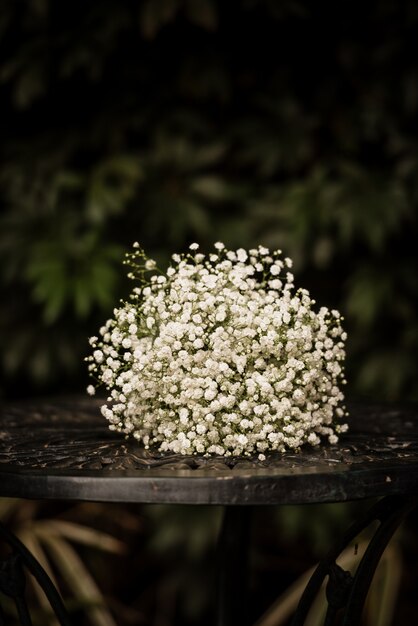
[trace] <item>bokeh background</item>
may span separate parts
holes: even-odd
[[[418,165],[418,66],[415,48],[418,31],[418,4],[413,0],[372,0],[368,2],[289,0],[104,0],[100,2],[2,1],[0,16],[0,286],[0,396],[6,399],[82,391],[88,382],[83,358],[88,352],[87,341],[131,288],[122,265],[123,254],[136,239],[163,267],[172,252],[183,250],[194,240],[207,250],[217,240],[243,248],[259,244],[281,248],[294,259],[297,284],[309,289],[318,302],[341,309],[349,336],[347,366],[349,397],[401,402],[418,399],[417,241]],[[280,525],[295,530],[312,546],[312,528],[327,529],[347,513],[320,511],[306,525],[298,514],[278,515]],[[167,582],[173,609],[154,626],[204,619],[205,595],[185,610]],[[163,519],[172,537],[181,525],[165,510],[155,522],[156,509],[144,515],[143,528],[160,528]],[[165,544],[144,531],[144,543]]]
[[[1,348],[2,394],[77,388],[86,379],[82,359],[88,350],[86,341],[128,289],[121,263],[122,254],[136,239],[164,265],[170,252],[179,251],[196,239],[205,249],[220,238],[229,246],[264,245],[283,248],[295,260],[297,280],[322,303],[338,306],[346,317],[349,379],[354,392],[393,399],[417,398],[418,344],[416,250],[418,68],[414,51],[417,33],[418,7],[414,1],[334,2],[243,0],[223,3],[212,0],[162,0],[53,3],[49,0],[33,0],[25,3],[3,0],[0,21],[1,191],[0,254],[2,344]]]

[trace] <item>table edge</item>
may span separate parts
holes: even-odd
[[[418,494],[418,470],[414,472],[408,464],[387,464],[384,472],[381,467],[355,466],[330,475],[315,471],[310,474],[286,473],[275,475],[267,471],[258,475],[243,469],[239,473],[217,474],[184,469],[182,475],[166,472],[144,470],[139,477],[136,471],[92,471],[62,470],[50,471],[47,476],[43,471],[14,468],[0,468],[0,496],[33,499],[75,500],[104,502],[192,504],[241,505],[266,505],[303,504],[327,502],[338,502],[397,494]],[[305,487],[309,479],[309,492]],[[305,486],[301,490],[302,480]]]

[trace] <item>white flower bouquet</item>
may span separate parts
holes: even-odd
[[[91,337],[92,355],[87,358],[91,375],[108,390],[109,396],[101,411],[112,429],[133,436],[147,448],[154,448],[162,452],[227,456],[256,455],[264,461],[266,452],[300,448],[301,444],[319,445],[321,435],[334,444],[347,425],[338,421],[346,414],[340,386],[345,383],[343,370],[345,333],[342,328],[340,313],[323,307],[316,313],[313,309],[314,302],[305,289],[295,290],[290,258],[282,258],[281,251],[270,252],[267,248],[227,250],[222,243],[216,243],[214,252],[206,256],[198,251],[198,244],[192,244],[187,254],[172,256],[172,264],[163,274],[136,243],[125,261],[132,269],[129,277],[138,281],[129,299],[114,310],[114,315],[100,330],[100,337]],[[87,392],[95,394],[95,386],[90,385]]]

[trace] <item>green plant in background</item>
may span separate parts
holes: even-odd
[[[23,11],[11,0],[3,5],[0,27],[0,83],[4,136],[0,150],[0,193],[4,212],[0,219],[1,349],[2,391],[8,395],[41,386],[42,390],[81,388],[80,362],[86,350],[85,339],[128,291],[117,279],[122,251],[138,238],[162,264],[170,249],[183,249],[194,239],[204,247],[222,238],[229,247],[263,245],[282,248],[295,259],[297,279],[346,314],[350,339],[348,376],[354,392],[393,399],[415,397],[417,326],[415,311],[417,285],[414,274],[417,196],[415,119],[418,103],[415,60],[408,52],[414,41],[418,17],[412,0],[400,6],[393,0],[372,3],[366,15],[361,6],[346,6],[343,18],[334,7],[293,0],[279,5],[265,1],[243,1],[227,5],[212,0],[138,3],[132,0],[87,7],[79,3],[58,8],[48,0],[31,0]],[[369,24],[376,36],[372,43],[359,26]],[[325,30],[322,18],[324,9],[335,27]]]

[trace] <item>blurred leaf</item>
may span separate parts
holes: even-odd
[[[346,304],[347,313],[353,317],[357,325],[362,328],[366,328],[372,326],[390,303],[390,300],[393,296],[391,287],[391,283],[385,273],[371,268],[358,269],[359,270],[351,276],[347,289]]]
[[[224,200],[228,197],[229,187],[224,180],[218,177],[209,175],[207,176],[198,176],[193,179],[191,185],[191,190],[201,196],[209,200],[220,201]]]
[[[202,206],[200,206],[196,203],[188,201],[185,205],[185,213],[187,217],[187,224],[191,230],[197,237],[202,238],[205,236],[209,229],[209,220],[206,212]]]
[[[217,14],[213,0],[186,0],[186,13],[191,22],[210,31],[216,29],[218,21]]]
[[[38,521],[31,526],[31,531],[44,540],[48,535],[52,535],[64,538],[73,542],[86,545],[105,551],[117,554],[121,554],[125,551],[125,547],[122,542],[107,534],[99,530],[64,520],[48,520],[46,521]]]
[[[134,157],[121,155],[99,164],[92,172],[88,185],[86,215],[92,222],[100,224],[109,216],[121,213],[126,209],[127,202],[133,197],[137,185],[141,179],[141,168],[138,160]]]
[[[179,7],[179,0],[145,0],[142,4],[140,11],[140,25],[143,36],[147,39],[153,39],[164,25],[172,20],[175,16]]]
[[[14,512],[19,505],[19,499],[11,498],[0,498],[0,519],[4,522],[8,520],[8,519]]]
[[[25,546],[38,561],[46,572],[57,589],[59,588],[45,553],[40,543],[34,534],[29,529],[28,531],[19,531],[19,538]],[[58,626],[58,622],[52,612],[52,610],[48,600],[44,592],[34,577],[31,581],[33,587],[38,601],[44,612],[43,618],[48,626]]]
[[[370,589],[366,605],[367,619],[370,626],[390,626],[396,621],[395,613],[400,591],[402,578],[402,564],[400,551],[398,542],[392,540],[386,549],[379,564],[377,571],[373,579],[373,583]]]
[[[53,535],[45,535],[44,540],[49,552],[53,555],[55,563],[70,588],[77,598],[84,602],[91,622],[95,626],[117,626],[106,606],[105,600],[95,582],[73,548],[65,541]]]
[[[274,87],[269,94],[258,95],[256,103],[257,108],[252,116],[239,121],[235,130],[240,149],[237,155],[238,162],[246,167],[256,168],[258,175],[264,179],[273,176],[279,172],[298,172],[312,157],[313,150],[314,132],[317,122],[313,116],[305,113],[300,104],[290,94],[274,93]]]
[[[96,233],[88,232],[82,236],[73,233],[74,240],[70,239],[72,233],[66,232],[61,234],[67,238],[63,241],[53,240],[37,242],[33,245],[30,261],[26,271],[26,277],[33,285],[33,293],[36,300],[44,305],[44,321],[49,324],[55,321],[62,313],[67,305],[73,303],[75,313],[80,318],[87,316],[95,305],[106,306],[114,297],[113,292],[117,277],[117,271],[115,265],[115,260],[121,257],[121,251],[119,247],[114,245],[102,247]]]
[[[43,68],[39,66],[33,66],[29,69],[21,73],[16,83],[15,92],[15,100],[18,107],[23,109],[31,105],[33,101],[43,93],[45,88],[44,81]]]

